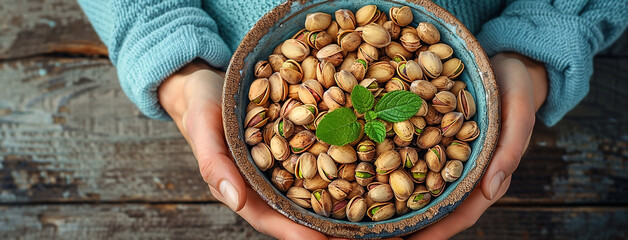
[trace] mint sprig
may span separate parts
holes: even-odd
[[[361,126],[357,121],[357,117],[350,108],[342,107],[324,115],[317,127],[316,132],[317,138],[326,143],[341,146],[350,143],[356,140],[360,134]]]
[[[383,142],[386,136],[386,133],[385,126],[382,122],[373,120],[374,121],[368,121],[365,125],[365,134],[370,138],[375,141],[379,143]]]
[[[419,96],[412,92],[407,91],[397,90],[386,94],[380,99],[375,107],[375,111],[380,119],[390,122],[399,122],[404,121],[408,119],[418,112],[421,106],[423,100]]]
[[[364,113],[373,108],[374,102],[374,97],[372,93],[366,88],[360,85],[356,85],[353,89],[351,93],[351,100],[354,108],[357,112],[361,114]]]

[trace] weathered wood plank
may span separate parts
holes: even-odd
[[[0,59],[16,58],[46,53],[69,53],[73,54],[102,55],[107,54],[106,46],[101,42],[82,11],[76,1],[72,0],[31,0],[27,1],[17,0],[11,0],[0,5],[0,51]]]

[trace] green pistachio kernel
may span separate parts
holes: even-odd
[[[378,210],[382,208],[380,207],[376,207],[372,209],[371,210],[371,214],[374,215],[375,215]]]
[[[284,135],[283,128],[283,124],[284,122],[282,121],[280,122],[279,123],[278,128],[279,132],[282,137],[286,137]]]
[[[321,197],[321,193],[319,192],[315,192],[313,193],[316,199],[320,201]]]
[[[303,148],[299,148],[293,147],[291,148],[293,152],[298,152],[302,150],[303,150]]]
[[[432,153],[433,151],[435,155],[436,153],[437,158],[440,158],[440,156],[437,150],[435,149],[431,149]]]
[[[408,168],[412,168],[413,165],[409,158],[408,158],[405,163],[405,167]]]
[[[370,84],[367,88],[368,89],[377,89],[379,86],[377,82],[374,82]]]
[[[416,179],[421,179],[425,177],[426,175],[426,173],[413,173],[413,177]]]
[[[355,177],[360,178],[364,178],[364,179],[372,177],[373,175],[369,173],[365,172],[357,172],[356,170]]]
[[[358,59],[355,61],[363,65],[364,68],[366,69],[368,66],[365,60],[362,59]]]
[[[316,113],[316,108],[312,106],[307,106],[308,110],[314,114]]]
[[[417,202],[424,199],[424,194],[420,193],[422,194],[418,194],[413,200],[415,202]]]
[[[415,132],[418,134],[421,134],[423,131],[423,129],[417,128],[415,128]]]
[[[440,193],[440,189],[438,189],[430,192],[433,194],[435,194],[435,195]]]
[[[398,56],[396,56],[393,58],[393,62],[394,61],[398,63],[404,60],[400,57]]]
[[[359,146],[358,149],[359,152],[366,152],[368,151],[368,147],[366,146]]]
[[[385,174],[387,172],[384,170],[378,170],[377,172],[381,174]]]

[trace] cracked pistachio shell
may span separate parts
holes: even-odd
[[[335,68],[333,64],[329,61],[323,60],[324,61],[320,61],[317,65],[316,74],[316,78],[323,87],[328,88],[329,88],[335,84],[334,77],[335,71],[336,73]]]
[[[326,189],[329,184],[330,183],[324,180],[317,174],[315,174],[315,177],[311,179],[302,179],[303,181],[303,187],[311,191],[313,191],[317,189]]]
[[[477,123],[474,121],[466,121],[458,132],[455,137],[460,140],[463,141],[467,142],[475,140],[479,135],[480,132]]]
[[[406,141],[411,141],[413,137],[415,131],[414,129],[414,125],[408,120],[407,120],[399,122],[393,123],[393,130],[395,133],[401,140]]]
[[[351,199],[357,196],[361,196],[364,195],[365,191],[363,186],[359,185],[358,183],[354,181],[355,182],[351,182],[352,190],[347,196],[347,199]]]
[[[291,137],[294,132],[294,124],[289,120],[282,117],[273,123],[273,129],[275,132],[275,134],[280,136],[284,138],[288,138]]]
[[[307,36],[307,43],[311,48],[319,50],[326,46],[334,41],[335,36],[332,37],[330,34],[325,31],[318,31],[314,32],[310,32]]]
[[[366,73],[365,78],[375,78],[378,83],[384,83],[390,80],[395,74],[395,68],[388,62],[390,61],[379,61],[373,63],[368,67],[368,71]]]
[[[416,210],[420,209],[424,207],[429,203],[431,199],[431,195],[425,186],[421,185],[419,186],[418,186],[410,197],[407,202],[407,206],[412,210]]]
[[[328,151],[329,156],[336,162],[342,164],[352,163],[357,161],[357,155],[355,150],[350,145],[346,145],[342,146],[331,145]]]
[[[295,61],[291,59],[289,59],[282,64],[280,71],[280,76],[287,82],[291,84],[297,84],[301,82],[303,78],[303,72],[301,67],[300,64]]]
[[[281,105],[278,103],[274,103],[270,104],[267,110],[267,115],[269,119],[268,121],[273,121],[277,119],[279,117],[280,113]]]
[[[316,141],[308,150],[308,152],[318,157],[321,153],[325,153],[327,152],[330,145],[326,143],[320,141]]]
[[[374,221],[382,221],[390,219],[395,213],[396,211],[394,203],[386,202],[384,203],[376,203],[370,206],[367,211],[367,215]]]
[[[423,100],[421,105],[420,106],[419,110],[417,112],[414,116],[417,117],[425,117],[427,115],[429,108],[428,102],[427,104],[425,100]],[[419,134],[420,134],[420,132],[416,132]]]
[[[428,48],[428,51],[430,51],[437,55],[441,60],[446,60],[450,58],[453,54],[453,50],[449,45],[442,43],[437,43],[432,45],[431,44]]]
[[[389,150],[385,152],[384,152],[380,155],[379,155],[374,164],[376,168],[377,173],[383,174],[387,174],[393,171],[398,168],[401,164],[401,160],[400,156],[398,152],[394,150]]]
[[[321,61],[325,60],[329,62],[335,67],[339,66],[342,62],[344,57],[342,49],[339,45],[335,44],[329,44],[324,47],[317,52],[316,57],[318,58],[320,62]]]
[[[372,78],[367,78],[363,80],[358,84],[368,89],[374,96],[378,96],[383,90],[381,87],[380,89],[376,79]]]
[[[381,143],[376,143],[376,152],[378,157],[382,155],[385,152],[392,150],[394,150],[394,144],[392,140],[388,138],[384,139]],[[386,128],[386,131],[392,130],[392,124],[389,123],[389,128]],[[382,120],[381,120],[379,121],[386,122]]]
[[[357,167],[355,171],[355,178],[357,183],[362,186],[366,186],[372,182],[375,178],[375,170],[372,164],[371,164],[367,162],[360,162]]]
[[[399,150],[401,161],[404,167],[410,169],[417,163],[419,159],[418,157],[418,153],[415,148],[409,147],[404,147]]]
[[[282,166],[289,172],[294,175],[295,174],[294,171],[296,164],[298,161],[298,159],[299,155],[295,154],[291,154],[287,159],[281,162]]]
[[[401,7],[394,7],[390,8],[389,13],[390,19],[396,24],[402,27],[410,24],[413,20],[414,19],[412,11],[408,6],[405,6]]]
[[[423,78],[423,73],[418,63],[412,60],[409,60],[405,62],[400,62],[397,66],[397,74],[403,79],[408,82],[412,82]]]
[[[426,126],[426,122],[424,118],[419,116],[414,116],[409,119],[409,121],[414,125],[415,133],[418,135],[422,134],[423,130]]]
[[[272,174],[271,180],[274,185],[282,192],[286,192],[287,190],[291,188],[294,181],[294,176],[287,171],[283,169],[279,168],[274,168]]]
[[[288,98],[293,99],[298,101],[300,100],[298,94],[298,92],[300,88],[300,84],[289,84],[288,87]]]
[[[246,110],[246,112],[248,112],[257,107],[261,107],[268,108],[270,106],[270,102],[267,101],[265,104],[259,105],[254,102],[252,102],[252,101],[248,103]]]
[[[258,78],[269,78],[270,76],[273,72],[272,68],[269,63],[268,61],[260,61],[256,63],[255,68],[255,77]]]
[[[441,75],[441,74],[443,70],[443,65],[440,59],[437,55],[430,51],[422,51],[424,52],[420,52],[418,58],[418,62],[425,75],[430,78],[435,78]]]
[[[313,191],[311,195],[311,204],[314,211],[318,214],[327,217],[329,217],[331,213],[332,205],[332,201],[329,193],[324,189],[318,189],[314,191]]]
[[[396,199],[400,201],[404,201],[408,199],[414,190],[414,183],[412,179],[408,173],[403,169],[399,169],[390,173],[389,179],[389,183],[394,194]]]
[[[280,75],[280,73],[273,73],[269,78],[270,94],[270,98],[273,102],[277,103],[278,102],[283,101],[287,98],[288,94],[288,84]]]
[[[355,14],[356,22],[358,26],[364,26],[370,23],[377,21],[381,13],[378,9],[376,5],[368,5],[359,9]]]
[[[366,202],[364,198],[360,196],[356,196],[352,198],[351,198],[346,207],[346,216],[349,221],[354,222],[358,222],[362,220],[366,213],[367,207],[367,206]]]
[[[394,194],[391,187],[388,183],[385,183],[377,181],[378,182],[373,182],[367,185],[368,193],[369,196],[373,201],[378,202],[386,202],[391,200],[394,196]]]
[[[280,72],[281,67],[283,64],[287,59],[283,54],[273,54],[268,57],[268,61],[272,68],[273,72]]]
[[[342,70],[333,75],[336,83],[339,88],[346,92],[350,93],[353,89],[358,83],[358,82],[354,75],[348,71]]]
[[[272,155],[279,161],[283,161],[287,159],[290,155],[291,153],[286,139],[278,135],[276,135],[271,138],[270,143],[270,147]]]
[[[287,197],[292,201],[298,205],[304,208],[311,208],[311,192],[306,189],[302,187],[291,187],[286,194]]]
[[[476,107],[475,102],[473,97],[469,92],[465,90],[461,90],[458,94],[458,98],[457,111],[461,112],[463,115],[465,120],[468,120],[475,115],[476,111]]]
[[[413,81],[410,86],[410,91],[418,95],[423,99],[426,100],[432,100],[437,92],[437,88],[432,84],[428,81],[424,80],[416,80],[418,81]]]
[[[245,141],[249,146],[253,146],[261,142],[263,139],[262,133],[260,129],[258,128],[252,128],[252,127],[246,129],[244,134],[245,138]]]
[[[332,198],[338,200],[344,200],[351,191],[351,183],[343,179],[336,179],[331,182],[328,186],[328,190]]]
[[[287,119],[291,121],[294,124],[303,126],[313,122],[318,113],[318,111],[315,105],[309,104],[304,104],[306,105],[301,105],[294,108],[286,115]]]
[[[440,172],[444,166],[446,162],[446,155],[445,151],[443,147],[439,145],[437,145],[432,148],[428,149],[424,157],[427,163],[428,168],[432,171],[436,172]]]
[[[457,80],[459,81],[454,81],[454,83],[452,87],[449,91],[453,93],[454,95],[458,96],[460,91],[465,89],[466,88],[466,84],[462,81],[461,81]]]
[[[419,159],[416,163],[410,170],[411,175],[414,182],[417,183],[423,183],[425,180],[427,175],[428,169],[427,163],[424,159]]]
[[[382,26],[388,31],[392,39],[394,40],[398,39],[401,33],[401,29],[398,25],[391,21],[386,21]],[[399,46],[401,46],[400,43]]]
[[[377,48],[383,48],[389,45],[391,41],[391,37],[387,30],[380,25],[375,23],[371,23],[362,27],[357,28],[356,31],[361,34],[363,41]]]
[[[377,61],[379,57],[379,50],[375,47],[365,42],[366,43],[363,43],[359,46],[357,51],[358,51],[357,55],[358,59],[360,59],[364,60],[368,63],[371,63]]]
[[[355,52],[348,52],[345,57],[342,63],[338,68],[338,71],[343,70],[347,70],[347,72],[354,63],[356,59],[357,61],[357,51],[353,51]]]
[[[269,169],[273,166],[274,162],[274,159],[271,153],[271,151],[269,147],[264,143],[258,143],[258,144],[252,147],[251,150],[251,155],[256,165],[261,171],[265,171]]]
[[[454,94],[448,91],[440,91],[442,92],[438,92],[432,100],[432,105],[436,111],[437,111],[444,114],[452,111],[456,109],[457,103],[457,102],[456,98]]]
[[[274,130],[273,129],[273,125],[271,124],[267,124],[262,128],[262,132],[263,142],[267,144],[270,144],[270,141],[275,134]]]
[[[416,144],[420,149],[427,149],[434,146],[440,142],[442,137],[442,133],[440,129],[440,128],[429,126],[425,128],[421,134],[417,139]]]
[[[268,119],[266,115],[266,112],[267,108],[261,107],[258,107],[254,108],[248,112],[245,118],[245,127],[249,128],[250,127],[254,127],[259,128],[263,126],[267,123]]]
[[[325,153],[320,153],[318,156],[317,160],[317,164],[318,172],[322,179],[328,182],[330,182],[338,176],[337,172],[338,172],[336,164],[330,156]]]
[[[356,21],[355,16],[353,12],[347,9],[340,9],[335,12],[335,17],[336,21],[341,29],[351,29],[351,30],[355,29],[357,24]]]
[[[446,149],[446,153],[448,158],[450,159],[457,160],[464,162],[468,160],[471,154],[471,149],[468,143],[462,141],[456,140],[455,140],[449,144]]]
[[[335,219],[344,219],[346,216],[346,209],[348,201],[347,200],[335,201],[335,203],[332,199],[333,204],[332,206],[331,217]]]
[[[441,174],[437,172],[429,171],[426,178],[425,184],[427,189],[433,197],[436,197],[441,195],[445,187],[445,182],[442,177]]]
[[[401,44],[407,51],[412,52],[416,52],[422,45],[420,40],[418,36],[415,31],[406,31],[402,30],[401,36],[400,36],[399,40]],[[404,28],[407,29],[411,29],[413,30],[413,28]]]
[[[360,160],[363,161],[369,162],[374,160],[375,159],[376,151],[375,144],[373,141],[369,140],[364,140],[357,145],[357,155]]]
[[[445,182],[452,182],[457,180],[461,175],[464,168],[464,167],[461,161],[457,160],[450,160],[449,162],[448,160],[441,172],[441,176]]]
[[[333,40],[333,37],[337,36],[339,29],[340,29],[337,22],[335,21],[331,21],[330,26],[325,30],[332,38]]]
[[[384,48],[386,55],[392,59],[395,59],[395,57],[400,56],[404,59],[408,59],[412,57],[414,55],[413,54],[405,49],[400,43],[393,41],[385,48]]]
[[[314,178],[317,174],[317,171],[316,158],[313,154],[306,152],[305,152],[298,157],[297,164],[295,165],[295,169],[294,171],[297,178],[301,178],[310,179]]]
[[[454,82],[445,76],[440,76],[430,81],[436,88],[439,91],[448,91],[453,87],[454,83]]]
[[[399,78],[395,77],[394,78],[387,82],[384,87],[385,92],[400,91],[398,90],[406,91],[409,89],[409,85],[405,82]]]
[[[345,99],[346,101],[345,95],[342,89],[338,87],[334,86],[330,88],[323,94],[323,100],[330,111],[343,107],[345,104]]]
[[[291,110],[295,108],[296,107],[303,105],[302,103],[294,99],[290,98],[289,97],[283,104],[280,111],[280,116],[287,116],[287,114],[291,112]]]
[[[343,30],[338,34],[337,39],[338,46],[339,44],[344,52],[352,52],[356,50],[362,42],[362,38],[359,33],[353,30]]]
[[[421,22],[416,29],[418,34],[418,35],[422,41],[428,44],[435,44],[439,42],[440,40],[440,33],[438,30],[433,24],[425,22]]]
[[[287,39],[282,45],[281,49],[283,54],[286,58],[296,60],[294,61],[300,62],[304,60],[310,53],[310,49],[308,45],[305,42],[294,39]]]
[[[309,31],[321,31],[327,29],[330,24],[332,20],[332,18],[330,14],[320,12],[317,12],[313,13],[307,14],[305,22],[305,28]]]
[[[311,79],[302,83],[298,92],[299,100],[305,104],[311,104],[315,105],[322,100],[323,92],[324,94],[324,89],[322,85],[317,80]]]
[[[303,79],[307,80],[312,79],[316,79],[316,74],[317,66],[319,62],[318,59],[313,56],[308,56],[301,64],[302,72],[303,70]]]
[[[463,118],[463,114],[459,112],[451,112],[444,114],[442,119],[441,122],[441,130],[444,138],[445,137],[453,137],[459,131],[462,126],[464,121]]]
[[[250,101],[254,102],[258,105],[262,105],[266,103],[269,97],[270,93],[270,89],[269,80],[266,78],[259,78],[252,82],[250,87],[248,96]]]
[[[433,104],[428,104],[428,111],[424,118],[426,121],[428,125],[438,125],[441,123],[442,117],[443,115],[437,111],[435,109],[432,105]]]
[[[348,164],[341,164],[338,168],[338,175],[340,179],[342,179],[346,180],[350,182],[355,181],[355,171],[357,167],[357,164],[355,163],[350,163]]]
[[[301,30],[296,33],[296,34],[292,36],[292,39],[295,39],[304,43],[306,43],[307,39],[306,41],[307,35],[311,32],[306,29],[301,29]],[[280,44],[283,45],[283,44],[284,43]]]
[[[359,81],[363,80],[366,74],[368,67],[367,63],[365,60],[361,59],[356,59],[349,68],[348,72],[352,74],[356,79],[358,81]],[[340,70],[343,71],[345,70]]]
[[[289,144],[293,153],[301,153],[305,151],[310,147],[316,142],[316,137],[312,131],[306,130],[302,130],[296,134],[290,139]]]
[[[441,75],[446,76],[451,79],[455,79],[457,77],[462,73],[464,69],[464,65],[459,58],[452,58],[443,63],[443,69]]]
[[[273,54],[278,54],[282,55],[281,48],[281,47],[283,43],[284,42],[280,43],[274,48],[272,55]]]

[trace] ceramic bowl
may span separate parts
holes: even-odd
[[[469,194],[480,180],[492,156],[499,133],[499,99],[497,87],[488,58],[476,40],[460,21],[444,9],[429,1],[417,0],[402,1],[394,0],[372,0],[362,1],[344,0],[330,1],[318,0],[302,4],[296,1],[289,1],[276,7],[259,20],[246,36],[235,52],[227,72],[223,92],[223,121],[226,138],[232,155],[240,170],[251,186],[272,207],[292,220],[328,235],[349,238],[378,238],[400,236],[415,232],[441,219],[454,210]],[[272,185],[271,181],[254,164],[248,147],[243,140],[245,111],[249,101],[247,97],[250,84],[255,79],[253,69],[256,62],[266,59],[277,45],[302,29],[307,14],[314,12],[326,12],[332,15],[338,9],[345,8],[355,12],[360,7],[374,3],[381,11],[386,12],[393,6],[407,5],[413,10],[414,22],[410,25],[416,27],[419,22],[429,22],[435,25],[441,33],[441,41],[453,47],[455,56],[463,61],[466,70],[457,78],[467,83],[467,88],[476,100],[477,112],[474,118],[481,130],[481,134],[472,144],[472,155],[464,166],[464,171],[460,179],[448,185],[442,195],[434,199],[424,208],[382,222],[351,222],[347,220],[338,220],[317,215],[312,211],[296,205]]]

